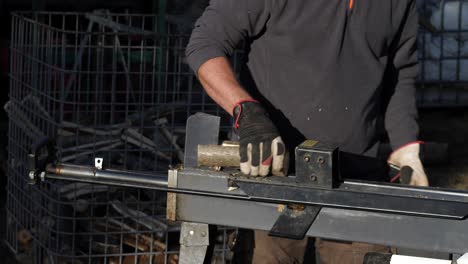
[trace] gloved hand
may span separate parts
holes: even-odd
[[[398,149],[391,154],[388,160],[388,164],[402,168],[406,166],[410,167],[413,171],[409,185],[420,186],[429,186],[428,180],[426,175],[424,171],[422,163],[419,157],[420,149],[420,143],[419,142],[407,145]]]
[[[261,105],[256,101],[242,101],[236,104],[233,112],[235,120],[234,127],[236,129],[240,139],[240,168],[242,173],[253,176],[268,176],[271,167],[272,175],[280,176],[284,176],[284,162],[286,149],[277,129],[270,119],[267,113]]]

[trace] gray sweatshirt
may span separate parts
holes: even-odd
[[[212,58],[231,55],[240,42],[246,41],[249,45],[248,66],[257,93],[252,93],[270,107],[270,113],[285,141],[293,137],[288,131],[295,130],[301,137],[336,143],[343,150],[352,153],[374,155],[382,135],[386,131],[393,149],[414,141],[418,138],[417,111],[415,100],[415,82],[418,72],[416,45],[418,18],[414,0],[213,0],[196,23],[186,51],[187,60],[196,73],[200,65]]]

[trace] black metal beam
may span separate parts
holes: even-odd
[[[353,241],[383,245],[394,247],[437,252],[462,254],[468,252],[468,220],[459,220],[394,214],[336,208],[322,208],[312,225],[307,232],[308,237],[318,237],[336,240]],[[230,226],[242,228],[270,231],[281,214],[278,210],[278,204],[255,202],[220,198],[216,199],[208,197],[193,195],[181,195],[177,194],[177,220],[218,225]],[[178,180],[178,188],[185,188],[193,186],[202,190],[202,186],[216,188],[225,184],[222,179],[214,177],[186,177],[185,173],[180,173]]]
[[[250,178],[234,177],[230,174],[225,172],[216,172],[211,170],[189,168],[178,172],[178,179],[192,182],[181,188],[171,188],[167,186],[167,178],[134,172],[107,170],[100,170],[90,167],[65,164],[47,166],[48,178],[91,182],[95,183],[152,189],[179,193],[258,202],[292,204],[317,205],[336,208],[362,210],[368,211],[453,219],[464,219],[468,214],[468,192],[414,187],[398,187],[394,185],[375,184],[360,182],[345,182],[335,189],[323,189],[299,186],[294,186],[294,177],[284,177],[260,179],[255,180]],[[233,180],[239,188],[229,191],[228,186]]]

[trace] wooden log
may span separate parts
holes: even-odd
[[[230,167],[239,168],[240,164],[239,146],[239,142],[229,141],[225,141],[220,145],[198,145],[198,166],[215,167],[218,169],[222,167]],[[283,165],[284,171],[279,171],[273,174],[277,176],[287,176],[287,173],[289,165],[289,153],[286,152]]]
[[[123,238],[123,244],[124,244],[131,247],[136,249],[141,252],[147,252],[149,251],[149,247],[146,244],[139,240],[134,237],[129,236]]]
[[[228,145],[198,145],[198,166],[217,167],[239,167],[240,162],[239,149],[239,145],[235,144]]]
[[[32,235],[29,230],[25,229],[22,229],[17,232],[17,239],[19,243],[19,247],[22,251],[27,252],[31,252],[33,248],[32,241],[33,238]]]

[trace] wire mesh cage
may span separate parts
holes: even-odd
[[[421,89],[419,90],[418,101],[420,106],[435,107],[460,106],[468,106],[468,2],[464,0],[420,0],[418,4],[421,16],[421,28],[419,36],[420,84]]]
[[[55,142],[57,161],[93,166],[94,157],[103,157],[105,167],[164,174],[169,167],[182,162],[186,120],[189,115],[200,111],[221,116],[227,125],[230,118],[206,95],[185,61],[184,50],[188,40],[186,24],[169,23],[163,18],[152,15],[130,14],[115,14],[100,10],[89,13],[44,12],[40,13],[13,13],[12,20],[10,82],[10,100],[4,107],[9,116],[7,210],[8,216],[7,243],[13,251],[33,258],[36,263],[177,263],[178,245],[178,226],[165,221],[165,194],[147,190],[116,188],[95,185],[49,181],[33,187],[27,184],[28,166],[28,155],[35,144],[47,138]],[[468,105],[467,87],[468,77],[468,1],[422,0],[417,3],[422,16],[419,38],[421,75],[419,79],[420,91],[418,98],[419,106],[443,106]],[[220,228],[215,258],[222,263],[229,261],[230,255],[226,249],[230,229]],[[237,52],[232,59],[235,71],[239,72],[243,62],[242,52]]]
[[[229,124],[229,117],[206,95],[185,61],[184,52],[188,36],[179,32],[180,25],[169,23],[153,15],[115,14],[102,10],[89,13],[46,12],[42,13],[13,13],[12,20],[10,86],[10,101],[4,106],[9,116],[7,209],[8,225],[7,243],[13,251],[34,257],[36,263],[176,263],[178,251],[178,226],[165,220],[165,194],[154,191],[120,188],[55,181],[49,181],[33,186],[27,185],[28,157],[32,147],[46,138],[55,142],[56,161],[93,166],[95,156],[103,158],[105,168],[150,172],[155,175],[166,175],[167,169],[182,162],[184,153],[185,121],[189,115],[200,111],[221,116],[224,124]],[[228,262],[230,254],[227,249],[227,235],[232,229],[220,228],[215,258],[223,263]],[[241,64],[242,52],[237,52],[232,59],[236,71]]]

